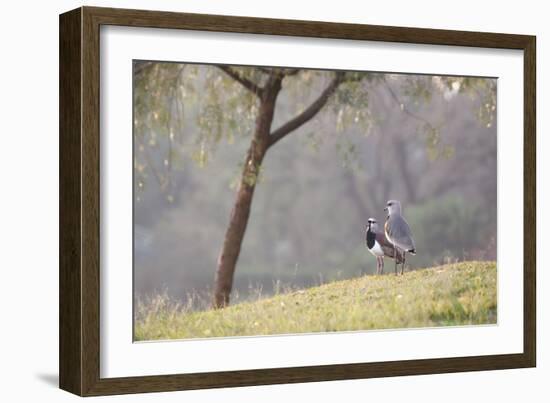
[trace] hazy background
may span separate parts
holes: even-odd
[[[275,290],[306,287],[333,280],[352,277],[375,272],[375,260],[365,247],[365,224],[370,216],[383,223],[385,202],[389,199],[401,200],[405,215],[413,231],[418,254],[407,261],[411,269],[457,260],[496,260],[497,147],[496,126],[496,82],[492,79],[477,80],[464,92],[459,86],[442,88],[439,78],[402,75],[383,75],[383,79],[365,83],[362,115],[342,117],[335,105],[327,106],[315,119],[277,144],[266,156],[260,181],[257,185],[250,218],[236,271],[232,301],[271,294]],[[208,109],[212,96],[224,97],[224,86],[213,90],[209,73],[214,67],[198,65],[191,75],[175,77],[177,85],[189,92],[188,84],[193,86],[193,95],[183,97],[183,101],[167,104],[165,117],[152,116],[170,129],[164,134],[147,125],[134,124],[135,147],[134,256],[135,297],[139,299],[162,292],[186,304],[190,294],[207,296],[213,284],[216,263],[234,199],[235,186],[250,139],[249,127],[253,127],[253,113],[243,106],[240,127],[223,127],[224,135],[213,141],[204,135],[205,118],[213,112]],[[299,86],[285,88],[278,99],[275,122],[284,122],[323,85],[311,81],[306,92]],[[153,79],[141,91],[168,91],[165,79],[161,85]],[[140,108],[135,97],[135,119],[151,113]],[[393,261],[386,259],[385,273],[393,272]],[[179,65],[163,65],[165,76]]]

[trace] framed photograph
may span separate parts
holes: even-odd
[[[60,15],[60,388],[84,396],[532,367],[536,364],[536,267],[535,36],[84,7]]]

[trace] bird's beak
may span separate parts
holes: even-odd
[[[387,206],[386,208],[385,206],[384,211],[386,211],[387,213],[388,210]]]

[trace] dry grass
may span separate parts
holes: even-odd
[[[224,309],[193,312],[170,302],[164,295],[138,305],[135,327],[136,341],[150,340],[302,333],[358,330],[485,324],[496,324],[497,300],[497,274],[495,262],[463,262],[409,272],[402,276],[389,275],[360,277],[356,279],[340,281],[259,300],[234,305]]]

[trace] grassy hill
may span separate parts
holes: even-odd
[[[481,324],[496,323],[497,293],[496,287],[497,275],[496,262],[464,262],[408,272],[401,276],[391,274],[367,276],[323,285],[228,307],[224,309],[199,312],[193,312],[182,309],[163,298],[158,298],[147,304],[140,304],[135,325],[135,336],[137,340],[219,337],[357,330]]]

